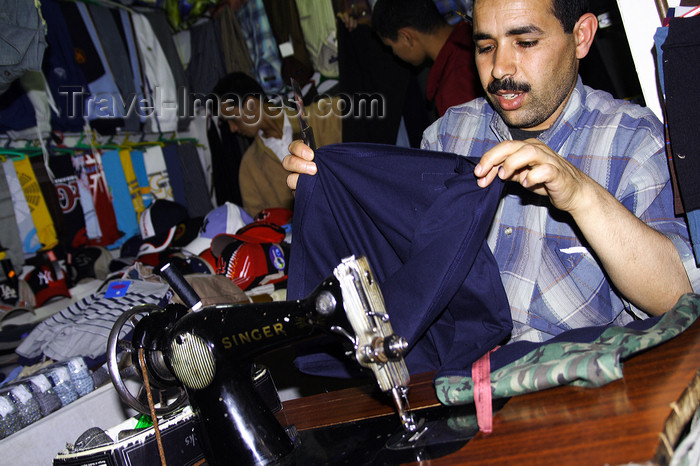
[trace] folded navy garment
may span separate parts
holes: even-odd
[[[319,172],[314,176],[301,175],[298,183],[292,228],[293,238],[290,259],[287,299],[300,299],[311,293],[347,255],[366,256],[380,286],[395,333],[406,338],[409,344],[406,361],[411,374],[434,370],[447,371],[468,368],[474,361],[508,337],[512,327],[511,314],[496,262],[485,240],[504,185],[498,178],[487,188],[478,187],[473,172],[476,160],[453,154],[375,144],[347,143],[322,147],[314,153]],[[304,373],[341,377],[352,376],[358,365],[343,355],[338,343],[321,346],[317,344],[299,347],[296,365]]]

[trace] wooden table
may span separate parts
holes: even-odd
[[[651,461],[663,464],[668,460],[684,426],[697,408],[700,395],[700,324],[699,320],[686,331],[672,340],[633,357],[624,363],[624,378],[599,388],[581,388],[564,386],[512,398],[494,415],[493,432],[490,436],[480,433],[455,453],[428,461],[430,465],[453,464],[545,464],[610,465]],[[394,412],[390,400],[372,386],[367,386],[311,396],[285,402],[278,418],[282,424],[293,424],[300,430],[322,427],[384,415]],[[413,409],[439,405],[434,392],[431,373],[412,378],[409,401]]]

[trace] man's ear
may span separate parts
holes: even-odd
[[[405,41],[408,45],[413,46],[416,41],[416,31],[409,27],[401,27],[397,32],[397,39]]]
[[[573,32],[576,43],[576,55],[578,59],[584,58],[588,53],[593,42],[593,40],[598,28],[598,21],[596,16],[591,13],[586,13],[580,17],[574,28]]]

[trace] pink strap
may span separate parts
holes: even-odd
[[[498,346],[482,356],[472,364],[472,379],[474,383],[474,396],[478,426],[480,431],[486,434],[490,434],[493,429],[492,397],[490,375],[490,353],[496,350]]]

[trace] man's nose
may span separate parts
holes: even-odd
[[[517,70],[516,58],[513,50],[509,47],[499,46],[496,50],[493,56],[493,64],[492,75],[494,79],[500,80],[510,76],[514,76]]]

